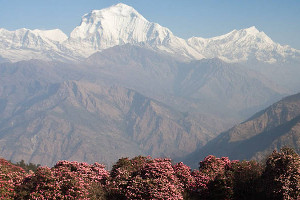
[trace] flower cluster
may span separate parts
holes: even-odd
[[[112,171],[112,176],[111,187],[115,194],[126,199],[183,199],[182,192],[182,185],[180,181],[176,175],[171,163],[171,159],[152,159],[149,157],[143,157],[139,156],[130,160],[126,158],[124,159],[120,159],[118,163],[114,167]]]
[[[206,157],[205,156],[204,160],[199,163],[200,165],[199,170],[212,178],[212,179],[219,175],[224,174],[225,170],[227,170],[231,168],[231,161],[226,157],[218,158],[212,155],[210,155]],[[235,160],[234,162],[236,162]]]
[[[64,161],[59,161],[53,168],[43,167],[39,167],[35,173],[26,177],[23,181],[21,185],[16,188],[18,192],[17,198],[22,199],[88,199],[90,189],[92,183],[106,184],[105,182],[109,176],[109,172],[105,170],[104,166],[100,164],[96,163],[92,165],[85,163],[74,162]]]
[[[300,199],[300,156],[291,149],[289,148],[283,148],[280,152],[274,151],[268,158],[266,164],[266,168],[263,175],[265,185],[269,186],[265,188],[268,198],[277,199]]]
[[[5,160],[0,158],[0,199],[13,199],[13,198],[16,194],[15,187],[20,184],[22,180],[25,175],[25,171],[21,168],[16,166]]]

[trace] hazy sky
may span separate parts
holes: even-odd
[[[10,30],[14,30],[19,28],[40,29],[51,29],[58,28],[64,31],[68,35],[76,26],[80,24],[81,16],[89,12],[94,9],[102,9],[121,2],[133,7],[148,20],[169,28],[175,35],[184,38],[188,38],[193,36],[206,37],[211,37],[221,35],[229,32],[235,29],[242,29],[252,26],[256,26],[258,30],[263,31],[275,41],[281,44],[287,44],[295,48],[300,49],[300,0],[246,0],[161,0],[63,0],[0,0],[0,28],[4,28]]]

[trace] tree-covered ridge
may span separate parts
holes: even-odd
[[[27,172],[21,168],[3,159],[0,160],[0,199],[108,199],[112,200],[117,199],[183,199],[191,200],[196,199],[298,199],[300,195],[300,159],[299,155],[289,148],[283,148],[280,152],[274,151],[266,160],[266,164],[261,164],[255,161],[246,161],[230,160],[226,157],[218,158],[211,155],[206,157],[199,164],[199,169],[193,170],[181,162],[176,164],[172,163],[170,159],[164,159],[139,156],[131,159],[127,158],[121,158],[113,167],[111,171],[107,171],[103,165],[97,163],[93,164],[65,161],[60,161],[53,168],[45,167],[38,167],[36,172],[31,171]]]

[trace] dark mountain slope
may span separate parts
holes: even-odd
[[[260,160],[264,158],[266,154],[270,153],[275,149],[279,149],[284,146],[289,146],[295,148],[296,152],[300,152],[300,93],[293,95],[285,98],[262,111],[256,114],[248,120],[240,124],[221,134],[216,138],[211,141],[198,151],[190,155],[189,159],[195,159],[199,160],[206,155],[211,154],[218,156],[228,156],[232,159],[255,159]]]

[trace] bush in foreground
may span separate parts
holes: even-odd
[[[300,159],[299,155],[289,148],[283,148],[280,152],[274,151],[268,158],[265,171],[263,175],[264,182],[266,194],[269,199],[300,199]]]
[[[268,157],[265,167],[255,161],[242,161],[230,160],[226,157],[218,158],[212,155],[208,156],[201,162],[198,170],[192,170],[181,162],[173,165],[170,159],[154,159],[150,157],[139,156],[132,159],[126,158],[122,158],[115,164],[110,173],[105,169],[103,165],[97,163],[92,164],[64,161],[60,161],[53,168],[43,167],[39,167],[36,172],[27,173],[21,168],[12,164],[4,159],[0,159],[0,199],[89,199],[112,200],[116,199],[120,200],[125,199],[184,199],[188,200],[205,199],[293,199],[299,199],[300,193],[300,162],[299,155],[289,148],[284,148],[279,152],[275,151]]]
[[[53,168],[43,167],[39,167],[35,173],[26,177],[23,181],[22,184],[16,187],[17,194],[15,199],[89,199],[92,184],[98,184],[98,187],[103,187],[106,183],[106,181],[109,176],[109,172],[105,170],[104,166],[100,164],[96,163],[92,165],[85,163],[74,162],[64,161],[59,161]]]
[[[16,166],[9,162],[5,160],[0,158],[0,199],[13,199],[16,195],[15,187],[19,185],[22,181],[25,176],[25,171],[20,167]]]
[[[152,159],[149,157],[143,157],[139,156],[130,160],[127,158],[120,159],[114,167],[113,167],[110,186],[112,192],[111,193],[112,198],[119,199],[183,199],[182,192],[183,188],[181,183],[176,175],[171,163],[171,159]]]

